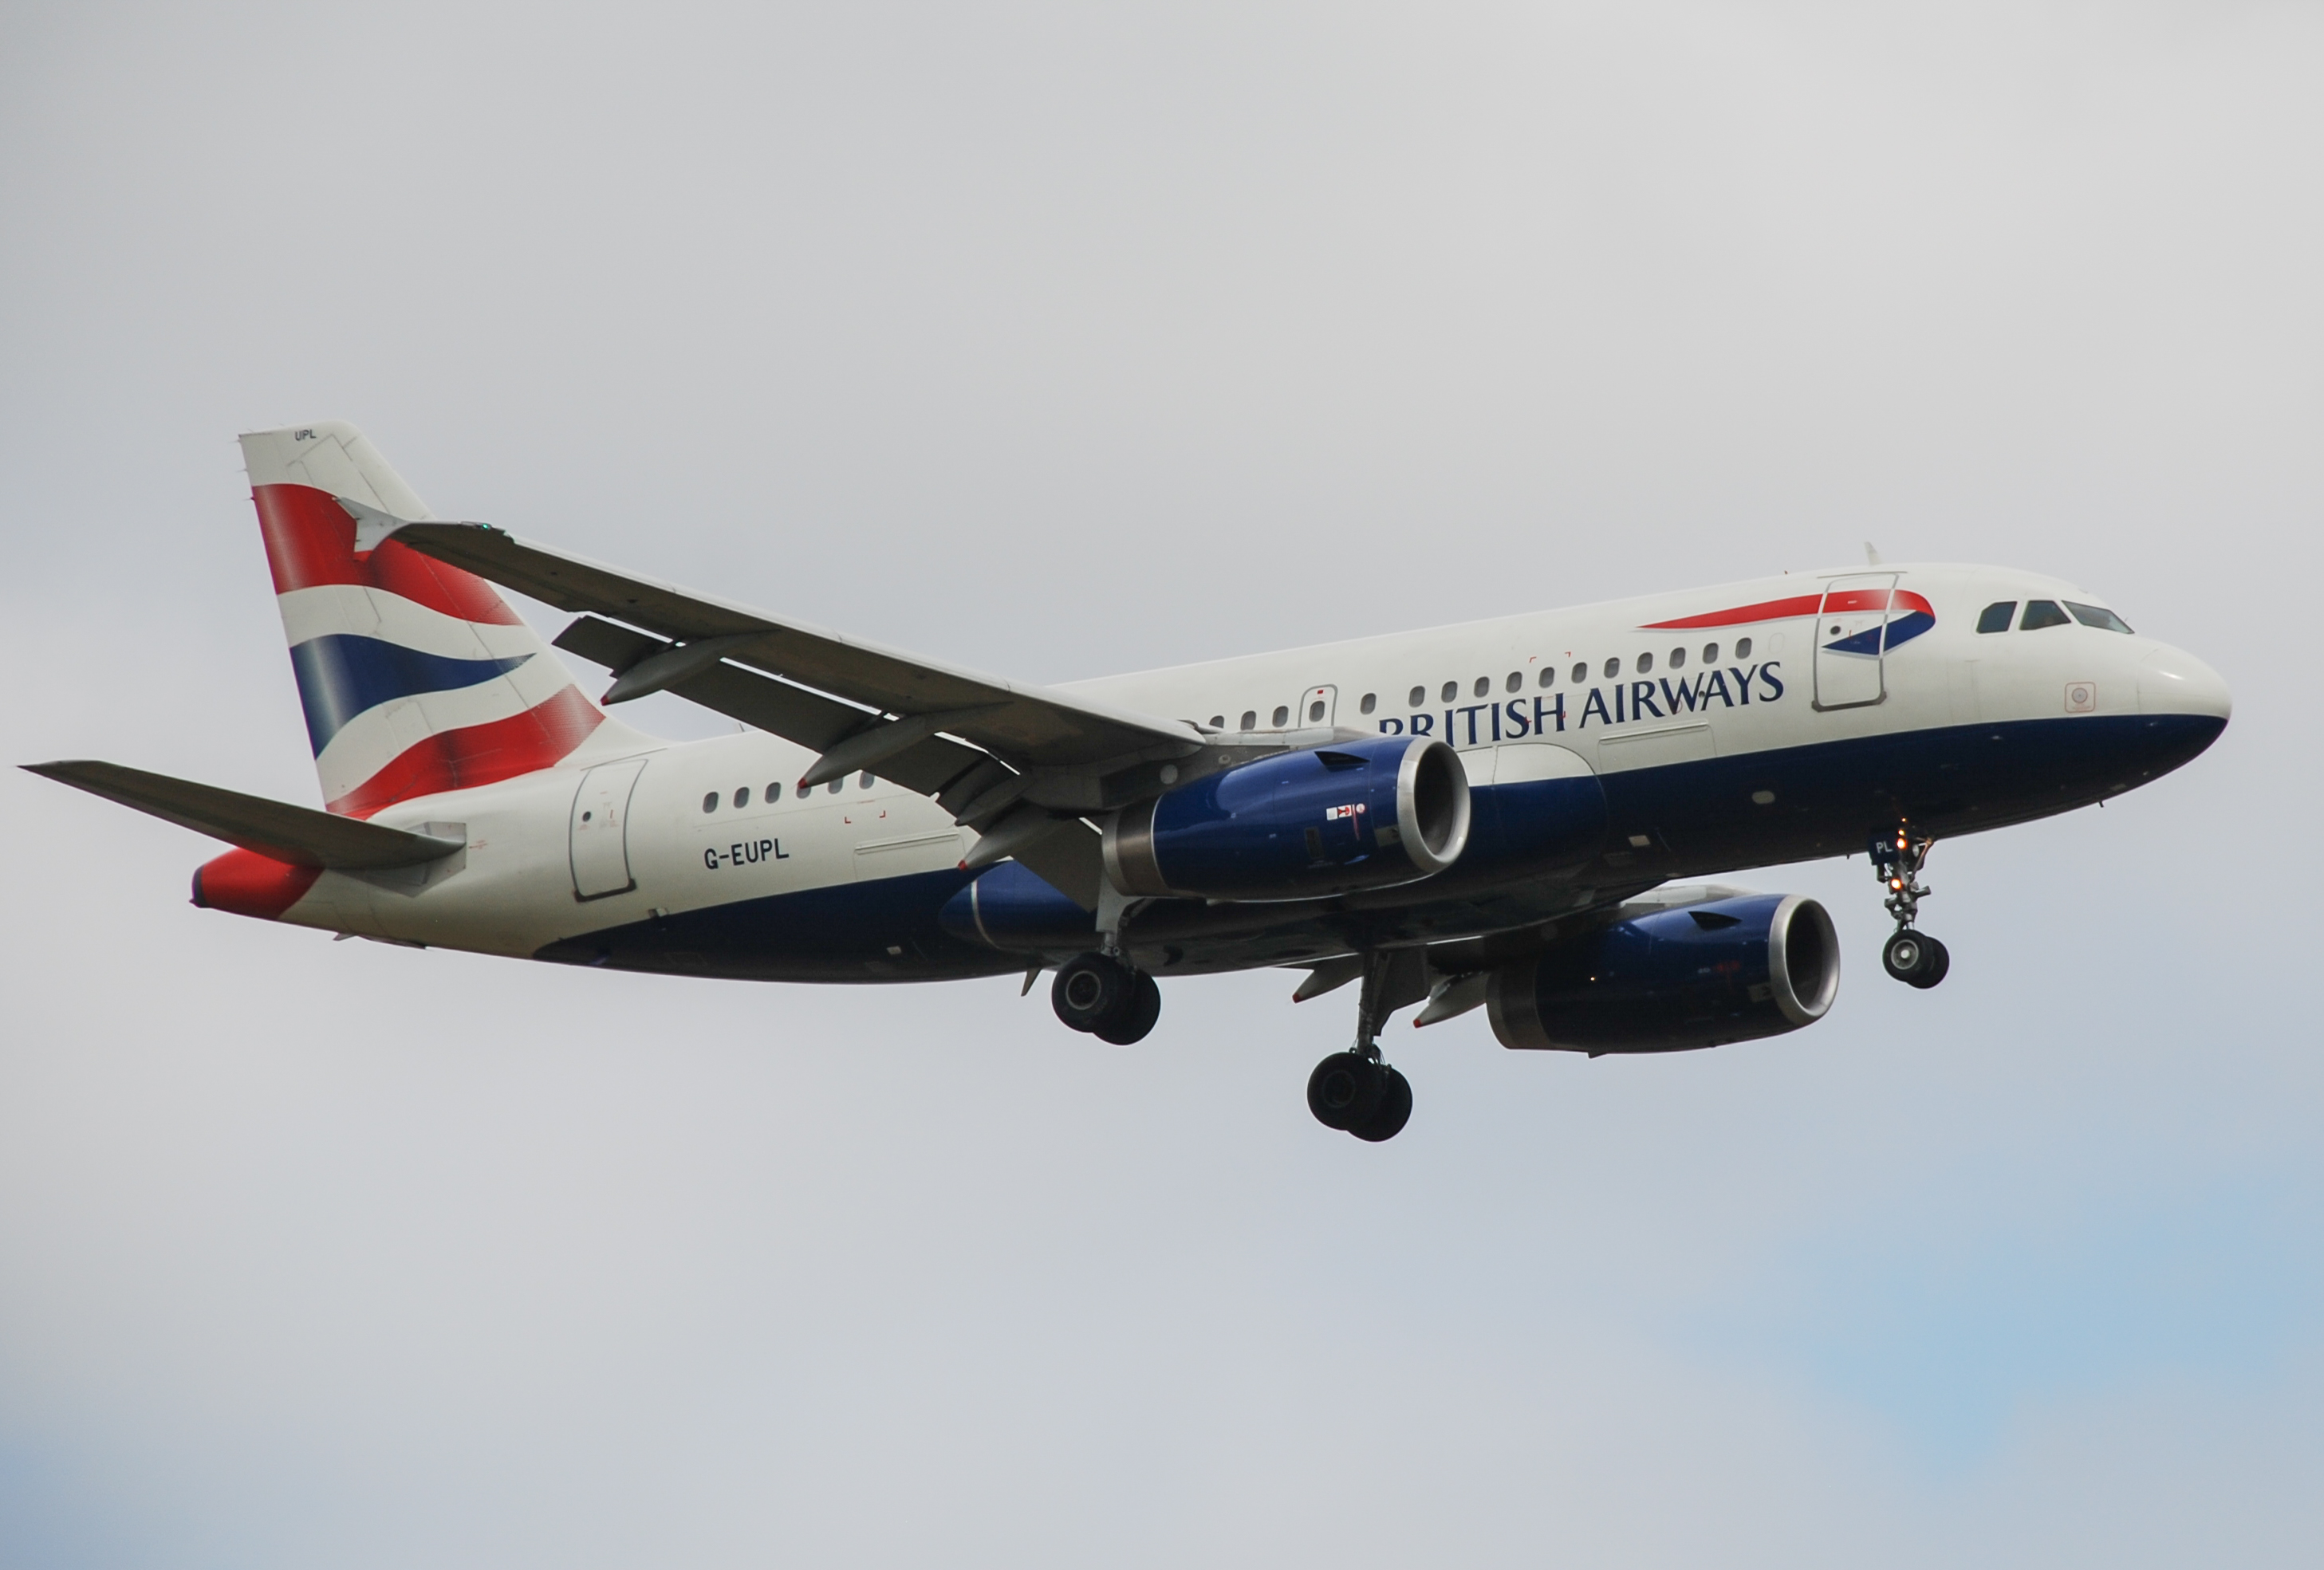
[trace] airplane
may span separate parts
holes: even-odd
[[[1742,868],[1867,851],[1895,925],[1881,955],[1888,976],[1923,989],[1945,979],[1950,952],[1917,925],[1932,843],[2103,803],[2190,761],[2223,732],[2232,706],[2220,676],[2065,582],[1996,566],[1880,564],[1717,586],[1043,687],[970,670],[646,578],[474,522],[439,520],[352,425],[320,421],[240,438],[325,804],[320,811],[94,760],[24,767],[230,844],[193,875],[196,906],[380,941],[621,970],[798,982],[914,982],[1050,972],[1053,1011],[1067,1027],[1125,1046],[1156,1027],[1162,979],[1269,967],[1304,970],[1294,1001],[1358,985],[1354,1042],[1315,1066],[1307,1104],[1323,1127],[1378,1143],[1406,1126],[1413,1092],[1379,1045],[1387,1019],[1416,1003],[1426,1026],[1481,1008],[1504,1048],[1609,1054],[1695,1050],[1785,1033],[1821,1020],[1838,995],[1840,941],[1817,900],[1693,882]],[[612,711],[656,692],[673,692],[746,728],[688,744],[650,738]],[[575,615],[547,645],[493,586]],[[552,647],[613,673],[599,700],[586,698]]]

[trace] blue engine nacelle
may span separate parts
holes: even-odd
[[[1822,1018],[1837,995],[1840,950],[1832,923],[1821,904],[1808,896],[1766,895],[1733,897],[1643,915],[1598,930],[1552,950],[1540,959],[1505,967],[1490,975],[1487,997],[1493,1033],[1506,1048],[1614,1053],[1685,1051],[1784,1033]]]
[[[1468,840],[1471,810],[1468,780],[1457,753],[1437,739],[1390,736],[1278,754],[1209,776],[1120,812],[1104,831],[1103,854],[1110,877],[1126,894],[1260,901],[1305,898],[1410,882],[1443,869],[1459,858]]]

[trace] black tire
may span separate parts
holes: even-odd
[[[1369,1119],[1350,1127],[1349,1132],[1360,1140],[1372,1143],[1384,1142],[1396,1136],[1407,1124],[1413,1106],[1413,1096],[1408,1081],[1400,1072],[1382,1064],[1379,1069],[1384,1084],[1382,1096]]]
[[[1132,973],[1119,962],[1102,953],[1087,952],[1059,968],[1052,987],[1052,1005],[1060,1021],[1075,1031],[1093,1032],[1101,1021],[1119,1011],[1131,989]]]
[[[1905,928],[1895,932],[1884,945],[1882,959],[1885,970],[1894,978],[1909,985],[1921,986],[1931,985],[1918,979],[1929,968],[1932,953],[1937,947],[1933,941],[1913,929]]]
[[[1908,978],[1910,984],[1921,989],[1933,988],[1944,979],[1950,969],[1949,951],[1940,940],[1924,937],[1921,939],[1924,946],[1922,967],[1919,973]]]
[[[1311,1074],[1307,1090],[1309,1108],[1319,1123],[1334,1130],[1346,1131],[1372,1118],[1388,1087],[1380,1064],[1355,1051],[1345,1051],[1324,1058]]]
[[[1157,985],[1151,976],[1137,971],[1120,999],[1115,1013],[1100,1019],[1092,1028],[1092,1033],[1108,1043],[1124,1047],[1140,1041],[1153,1030],[1161,1011],[1161,999]]]

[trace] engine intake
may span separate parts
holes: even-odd
[[[1760,895],[1720,899],[1640,916],[1600,929],[1535,959],[1494,971],[1486,997],[1493,1033],[1505,1048],[1613,1053],[1694,1050],[1783,1033],[1821,1019],[1837,995],[1840,950],[1832,922],[1820,903],[1804,895]]]
[[[1278,754],[1206,776],[1120,813],[1104,832],[1103,853],[1108,873],[1125,894],[1248,900],[1304,898],[1414,881],[1452,866],[1467,844],[1471,814],[1469,783],[1457,753],[1441,740],[1428,738],[1385,737]]]

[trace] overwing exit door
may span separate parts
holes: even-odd
[[[1897,574],[1872,574],[1837,578],[1827,583],[1814,628],[1815,708],[1820,711],[1877,704],[1885,699],[1884,660],[1886,630]]]
[[[1302,696],[1293,719],[1293,729],[1332,725],[1335,724],[1336,690],[1335,685],[1322,685],[1308,688]]]
[[[572,805],[569,835],[570,860],[576,899],[587,900],[628,891],[635,886],[627,855],[626,832],[631,800],[638,779],[648,760],[639,757],[602,765],[586,771],[579,784]]]

